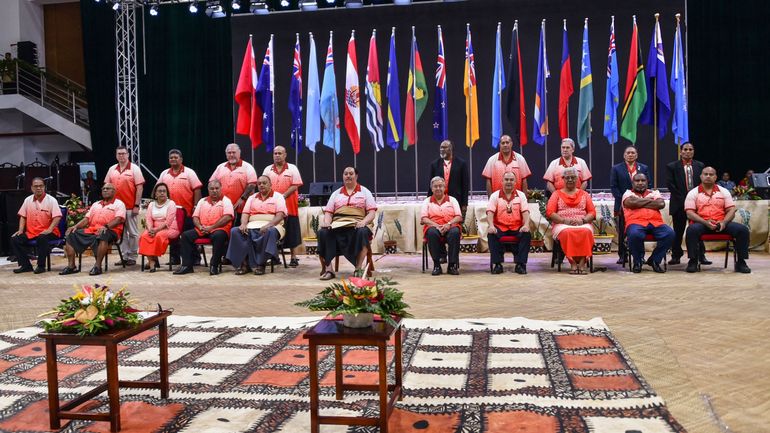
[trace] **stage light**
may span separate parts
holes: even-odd
[[[345,7],[348,8],[360,8],[364,5],[363,4],[362,0],[345,0]]]
[[[250,11],[252,14],[259,15],[266,15],[270,12],[269,11],[268,7],[265,1],[252,1],[250,5]]]
[[[114,11],[118,11],[119,10],[121,6],[119,1],[117,1],[113,4],[112,8]]]
[[[304,11],[314,11],[318,9],[317,1],[313,0],[304,0],[299,2],[300,9]]]
[[[286,8],[289,7],[290,4],[288,0],[281,0],[280,3],[280,4],[282,8]]]
[[[194,14],[198,12],[198,7],[196,3],[195,2],[191,2],[189,8],[189,12]]]
[[[394,0],[394,4],[403,6],[405,5],[409,5],[413,2],[410,0]]]
[[[154,6],[151,6],[149,13],[152,16],[157,16],[158,14],[158,6],[156,5],[152,5]]]
[[[326,0],[326,3],[329,5],[333,5],[335,2],[335,0]]]
[[[240,1],[238,0],[233,0],[231,4],[231,7],[233,11],[241,10],[240,9]]]
[[[205,12],[208,17],[213,18],[221,18],[227,16],[219,0],[214,0],[212,1],[208,1],[206,5],[206,10]]]
[[[95,3],[100,3],[100,0],[95,0]]]

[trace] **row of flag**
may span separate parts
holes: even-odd
[[[684,59],[679,16],[677,20],[670,83],[667,78],[660,25],[657,14],[646,68],[643,62],[635,15],[633,25],[625,89],[620,118],[619,70],[617,61],[614,16],[611,21],[607,65],[603,135],[611,145],[616,143],[619,135],[635,144],[638,124],[657,124],[660,139],[666,134],[670,117],[675,144],[689,141]],[[417,123],[428,105],[428,87],[413,26],[404,118],[399,110],[401,93],[397,68],[394,26],[391,32],[385,94],[388,104],[383,106],[375,30],[371,33],[364,86],[365,126],[376,151],[388,147],[407,149],[418,142]],[[319,142],[340,154],[340,117],[332,45],[333,32],[330,32],[323,77],[320,86],[314,36],[310,32],[310,49],[304,135],[303,130],[303,85],[299,33],[295,41],[289,99],[289,110],[291,114],[291,146],[300,149],[303,145],[313,152]],[[271,34],[259,74],[250,35],[234,97],[239,106],[236,132],[250,137],[252,149],[264,143],[268,152],[274,148],[274,73],[272,57],[273,39]],[[513,26],[511,49],[506,68],[501,46],[501,25],[497,25],[492,92],[492,114],[491,145],[496,148],[503,132],[502,117],[507,117],[520,144],[527,144],[527,126],[518,21]],[[343,97],[345,130],[355,155],[360,152],[362,99],[354,30],[348,42],[344,93]],[[581,149],[589,145],[591,114],[594,108],[593,84],[588,35],[588,18],[583,28],[578,95],[579,100],[576,141]],[[549,70],[545,41],[546,23],[543,19],[540,30],[532,130],[532,141],[542,145],[550,133],[547,100]],[[466,129],[465,144],[471,148],[479,139],[478,88],[471,32],[468,24],[466,34],[463,90],[465,97]],[[442,29],[437,27],[438,48],[435,75],[433,114],[433,140],[440,141],[448,138],[447,75]],[[558,105],[558,125],[561,138],[569,136],[569,102],[574,93],[566,23],[564,19]],[[674,94],[673,117],[668,87]]]

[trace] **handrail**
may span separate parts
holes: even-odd
[[[86,96],[86,88],[64,76],[35,67],[17,59],[15,63],[16,93],[25,97],[81,126],[86,128],[90,126]]]

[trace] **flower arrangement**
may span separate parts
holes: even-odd
[[[757,192],[753,186],[736,185],[731,192],[735,199],[740,200],[761,200],[762,198]]]
[[[597,218],[592,222],[597,231],[598,235],[604,236],[608,235],[607,234],[606,228],[613,226],[614,220],[611,212],[608,205],[604,204],[600,204],[598,207]]]
[[[533,189],[528,189],[526,196],[529,203],[534,203],[542,201],[545,201],[545,194],[543,190],[537,189],[531,188]]]
[[[40,317],[54,315],[53,319],[41,322],[47,332],[73,332],[81,336],[94,335],[114,327],[123,326],[135,326],[142,322],[137,310],[130,306],[132,301],[124,287],[117,292],[112,292],[107,285],[94,284],[94,286],[86,285],[79,287],[75,286],[77,293],[71,297],[63,300],[54,310],[41,314]]]
[[[307,196],[303,194],[299,194],[298,199],[298,207],[308,207],[310,206],[310,202],[308,197]]]
[[[71,227],[78,223],[84,218],[88,211],[89,207],[84,205],[83,201],[80,197],[73,193],[68,200],[65,201],[64,205],[67,210],[66,221],[67,219],[67,227]]]
[[[385,322],[395,326],[396,322],[392,317],[413,317],[406,310],[410,306],[403,301],[403,293],[394,287],[398,283],[388,278],[377,278],[370,280],[360,278],[364,270],[358,270],[353,277],[333,283],[320,292],[312,299],[296,303],[295,305],[308,308],[312,311],[330,311],[329,316],[344,315],[358,315],[364,313],[378,314]]]

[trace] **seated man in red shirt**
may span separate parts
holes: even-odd
[[[455,198],[445,194],[446,185],[443,177],[437,176],[431,180],[432,196],[426,198],[422,204],[421,213],[421,221],[428,246],[434,265],[432,275],[442,275],[442,270],[440,265],[441,257],[447,256],[447,250],[441,240],[443,236],[448,247],[448,264],[447,273],[451,275],[459,275],[459,256],[461,233],[462,212],[459,203]]]
[[[665,203],[658,190],[653,191],[648,189],[648,181],[645,173],[636,173],[633,178],[632,190],[627,190],[622,197],[626,233],[629,249],[632,256],[632,271],[640,274],[644,260],[644,239],[647,234],[653,235],[657,243],[652,254],[646,263],[652,267],[655,272],[662,273],[666,271],[659,265],[665,257],[665,253],[671,248],[675,235],[673,229],[664,223],[660,210],[665,207]]]
[[[208,197],[201,199],[195,207],[193,217],[194,229],[185,231],[181,234],[182,254],[182,264],[173,274],[180,275],[193,272],[193,252],[195,248],[195,241],[199,238],[210,238],[213,250],[210,265],[210,275],[219,275],[219,265],[226,250],[226,246],[234,215],[233,203],[222,193],[222,184],[217,180],[209,180],[208,185]]]
[[[28,242],[34,240],[36,244],[37,257],[37,265],[34,271],[35,275],[46,271],[45,265],[50,247],[48,242],[57,239],[60,235],[58,225],[62,215],[58,203],[54,197],[46,194],[44,179],[35,176],[31,186],[33,194],[25,199],[18,212],[19,220],[19,228],[11,237],[11,248],[18,261],[20,267],[13,270],[14,274],[33,271],[28,255]]]
[[[110,245],[116,242],[120,239],[123,230],[126,217],[126,208],[123,202],[116,198],[116,189],[111,183],[105,183],[102,188],[102,200],[93,203],[84,218],[77,224],[67,229],[66,234],[66,243],[64,250],[68,260],[68,264],[59,274],[66,275],[80,272],[75,265],[75,257],[90,247],[93,249],[96,260],[94,266],[88,275],[98,275],[102,273],[101,264],[110,249]]]
[[[749,230],[745,225],[732,222],[736,212],[735,205],[730,192],[726,189],[716,184],[716,170],[712,167],[705,167],[701,173],[701,185],[691,190],[686,196],[684,206],[688,219],[692,222],[686,231],[686,242],[689,261],[685,272],[692,273],[698,271],[698,259],[701,255],[700,248],[700,238],[703,234],[726,233],[733,236],[738,260],[735,265],[735,272],[746,273],[752,272],[745,261],[748,257],[749,238],[750,234]]]
[[[529,228],[530,215],[526,195],[521,191],[515,189],[517,175],[513,172],[505,172],[502,176],[502,189],[494,192],[490,196],[486,211],[488,225],[488,241],[491,258],[493,265],[492,274],[503,274],[504,247],[499,240],[504,236],[512,236],[518,238],[517,250],[513,252],[516,262],[515,270],[516,274],[527,274],[526,268],[531,239]]]

